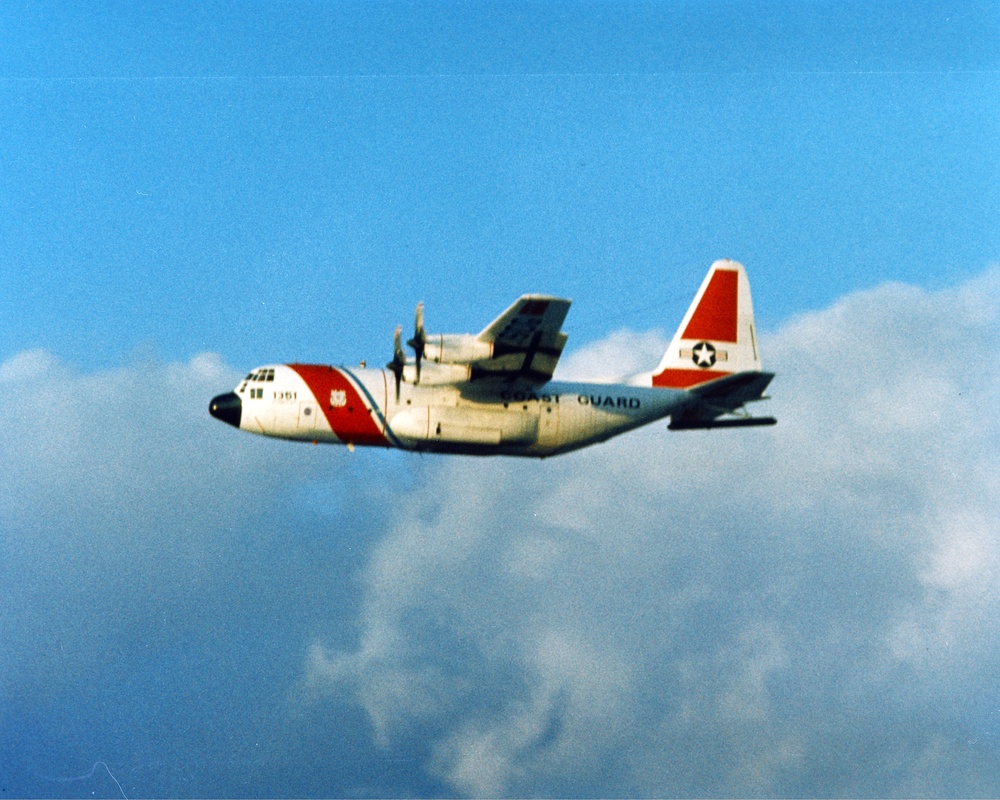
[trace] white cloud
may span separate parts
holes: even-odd
[[[457,791],[469,794],[809,794],[980,793],[1000,790],[989,770],[951,770],[936,781],[929,765],[950,755],[966,764],[966,737],[993,735],[973,713],[985,693],[996,699],[1000,509],[996,508],[999,381],[988,349],[1000,333],[1000,272],[993,269],[957,288],[932,292],[894,283],[844,298],[827,311],[802,316],[763,340],[764,365],[779,373],[771,389],[778,426],[767,430],[672,433],[658,425],[546,463],[428,458],[419,487],[397,499],[393,526],[374,553],[363,588],[360,645],[354,652],[316,644],[308,663],[314,689],[353,696],[366,710],[387,748],[409,735],[425,736],[435,753],[430,766]],[[621,333],[567,358],[566,377],[612,376],[650,367],[662,350],[662,337]]]
[[[638,333],[628,330],[620,330],[575,352],[568,352],[560,361],[556,376],[557,380],[576,381],[611,382],[625,377],[654,369],[660,361],[669,343],[661,331]]]
[[[310,447],[242,435],[208,417],[207,400],[239,377],[211,353],[182,364],[145,364],[84,375],[40,350],[1,363],[1,562],[6,580],[0,625],[4,720],[47,719],[62,738],[104,713],[106,728],[146,742],[148,760],[166,747],[177,764],[210,747],[204,771],[227,759],[276,776],[268,789],[286,791],[287,763],[303,763],[299,793],[353,794],[359,760],[369,765],[366,780],[395,768],[391,782],[372,784],[371,794],[624,795],[994,794],[1000,790],[995,708],[1000,704],[1000,551],[998,377],[988,350],[1000,331],[1000,272],[990,271],[956,288],[933,293],[897,284],[854,295],[763,338],[764,365],[777,371],[768,410],[781,420],[774,429],[672,433],[661,423],[584,451],[544,462],[435,457]],[[568,356],[569,376],[608,376],[649,368],[664,348],[662,336],[624,332]],[[360,726],[336,717],[350,703],[364,711],[380,751],[373,756]],[[232,793],[247,770],[229,770],[217,793]],[[282,724],[287,692],[298,681],[294,720]],[[190,783],[145,783],[182,793]],[[273,728],[281,741],[256,749]],[[120,727],[130,708],[134,727]]]
[[[0,365],[0,411],[5,433],[0,439],[0,584],[0,726],[14,735],[0,737],[4,778],[15,793],[39,797],[62,789],[49,776],[83,775],[94,761],[106,762],[129,795],[227,795],[254,790],[267,795],[345,795],[423,793],[418,770],[399,770],[391,783],[378,783],[387,772],[364,725],[330,739],[325,720],[292,730],[287,696],[300,677],[299,652],[319,631],[330,637],[338,617],[350,632],[356,567],[381,528],[398,482],[412,484],[404,454],[369,452],[364,460],[342,448],[324,448],[247,436],[209,417],[208,400],[235,385],[240,374],[209,353],[182,364],[154,361],[84,374],[42,350],[19,354]],[[302,767],[290,775],[289,762]]]
[[[199,355],[187,363],[151,363],[82,375],[44,351],[19,354],[1,365],[0,417],[6,421],[0,441],[0,463],[6,465],[0,485],[0,556],[8,574],[0,622],[7,640],[18,646],[1,649],[0,662],[9,681],[24,679],[47,695],[104,667],[102,661],[128,648],[121,638],[133,625],[150,626],[148,618],[138,624],[136,614],[161,606],[165,615],[141,635],[148,641],[189,619],[177,614],[203,592],[214,592],[236,578],[229,572],[244,551],[267,533],[251,521],[264,516],[282,485],[308,457],[308,448],[297,455],[254,447],[254,441],[208,417],[208,399],[234,385],[239,376],[213,355]]]
[[[57,360],[45,350],[35,349],[37,350],[25,351],[15,355],[0,365],[0,380],[7,382],[16,383],[38,377],[54,371],[57,367]]]

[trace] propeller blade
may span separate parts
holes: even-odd
[[[405,355],[402,349],[401,338],[401,326],[397,326],[394,335],[394,346],[393,359],[385,366],[394,373],[396,388],[396,400],[399,401],[400,395],[400,387],[403,376],[403,372],[406,361]]]
[[[424,304],[422,301],[417,304],[415,315],[414,336],[406,343],[415,351],[416,371],[416,383],[419,383],[420,376],[421,364],[424,355],[426,343],[426,333],[424,328],[423,317]]]
[[[424,301],[419,301],[416,307],[415,316],[415,330],[416,336],[422,340],[425,340],[425,335],[423,319],[424,305]]]
[[[400,365],[400,369],[406,362],[406,357],[402,347],[401,338],[401,326],[397,326],[394,335],[394,361]]]

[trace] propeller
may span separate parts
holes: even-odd
[[[386,365],[386,368],[391,370],[395,374],[396,397],[398,403],[400,396],[400,387],[403,376],[403,372],[406,361],[405,355],[402,349],[401,338],[401,326],[397,326],[394,335],[394,349],[393,360]]]
[[[419,383],[420,377],[421,364],[424,354],[427,339],[423,321],[423,316],[424,302],[419,302],[416,307],[415,318],[415,332],[413,337],[406,343],[415,351],[416,371],[416,378],[415,383]]]

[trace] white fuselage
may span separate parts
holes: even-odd
[[[721,259],[713,263],[657,368],[614,383],[572,383],[551,380],[568,337],[561,329],[571,301],[548,295],[523,295],[478,334],[426,334],[423,323],[423,305],[418,303],[413,338],[407,342],[415,354],[411,360],[403,349],[401,327],[395,329],[393,357],[383,370],[300,364],[271,365],[254,370],[233,391],[211,399],[209,414],[237,428],[277,438],[461,454],[545,457],[578,449],[670,415],[672,431],[774,425],[774,417],[750,417],[743,406],[767,397],[763,394],[774,374],[762,372],[754,324],[749,282],[742,264]]]
[[[683,407],[691,399],[687,391],[614,384],[570,383],[552,381],[539,388],[526,388],[517,384],[478,389],[475,385],[430,385],[401,381],[397,400],[395,375],[389,370],[292,364],[262,367],[246,378],[230,396],[240,409],[229,422],[246,431],[291,440],[397,447],[409,450],[478,455],[497,454],[545,457],[580,448],[665,417]]]

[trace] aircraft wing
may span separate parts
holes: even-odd
[[[771,425],[777,423],[773,417],[738,416],[733,418],[719,419],[723,415],[736,413],[745,403],[765,399],[764,392],[775,374],[759,371],[744,371],[702,384],[688,390],[692,399],[681,412],[672,415],[669,430],[676,430]]]
[[[493,344],[491,358],[478,360],[472,364],[472,377],[474,381],[483,379],[518,380],[540,385],[551,379],[568,337],[560,330],[571,304],[570,300],[544,295],[523,295],[475,337],[480,341]]]

